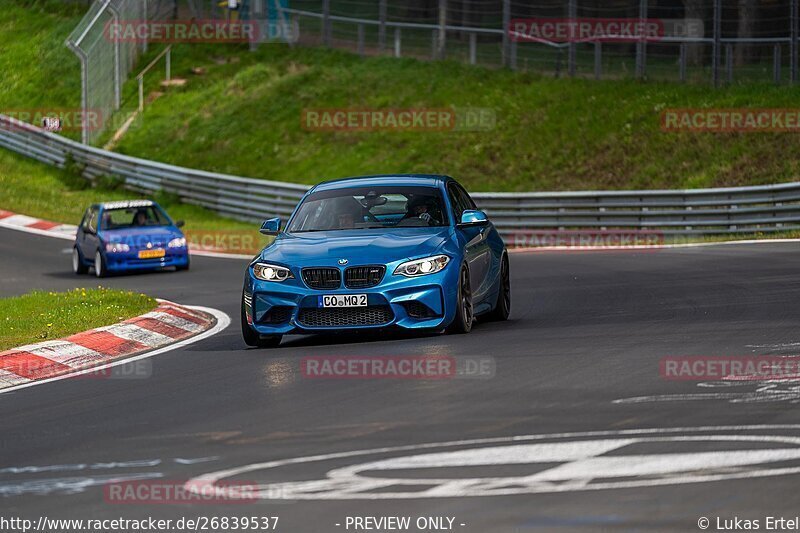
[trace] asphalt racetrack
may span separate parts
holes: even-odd
[[[58,290],[99,285],[132,289],[180,303],[218,308],[232,317],[232,326],[215,336],[152,358],[152,375],[144,379],[67,379],[0,395],[0,505],[4,517],[63,519],[278,516],[278,532],[357,531],[356,518],[410,517],[409,531],[509,532],[622,530],[639,531],[697,531],[700,518],[719,519],[748,518],[795,517],[800,509],[800,388],[793,382],[674,381],[661,377],[659,362],[667,356],[791,355],[800,349],[800,249],[796,243],[718,246],[669,250],[521,253],[511,255],[513,310],[508,323],[478,323],[470,335],[287,337],[277,350],[247,349],[237,327],[245,260],[195,257],[189,272],[119,276],[101,280],[70,273],[69,241],[0,229],[0,297],[21,294],[36,288]],[[324,356],[442,356],[490,360],[492,374],[448,379],[310,379],[300,372],[303,357]],[[110,501],[103,487],[110,481],[146,479],[179,482],[191,480],[254,483],[262,487],[254,501],[213,504],[121,503]]]

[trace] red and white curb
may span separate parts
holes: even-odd
[[[0,209],[0,227],[40,235],[74,241],[77,233],[77,225],[64,224],[36,218]],[[219,258],[252,259],[253,255],[231,253],[227,253],[223,251],[205,250],[200,250],[193,248],[189,248],[190,255],[202,256]]]
[[[196,342],[225,329],[230,323],[230,318],[223,312],[210,308],[180,305],[164,300],[158,300],[159,304],[155,310],[114,325],[106,326],[73,335],[66,338],[22,346],[0,353],[0,394],[34,385],[98,371],[114,366],[149,357]]]

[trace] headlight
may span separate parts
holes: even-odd
[[[168,247],[171,248],[181,248],[186,246],[186,239],[182,237],[180,238],[175,238],[170,241],[169,240]]]
[[[441,271],[449,262],[450,258],[445,255],[434,256],[410,261],[403,263],[397,267],[394,273],[408,277],[415,277],[435,273]]]
[[[106,252],[113,253],[121,253],[130,251],[130,245],[123,243],[106,243],[105,248]]]
[[[293,277],[293,276],[290,270],[284,267],[265,263],[256,263],[253,267],[253,272],[256,278],[266,281],[280,282]]]

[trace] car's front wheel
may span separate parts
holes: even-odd
[[[241,309],[241,325],[243,340],[249,346],[261,348],[271,348],[279,346],[282,339],[282,335],[268,336],[262,336],[249,325],[247,321],[244,299],[243,298]]]
[[[88,273],[88,267],[84,263],[83,259],[77,247],[74,247],[72,254],[72,260],[73,272],[77,275],[82,275]]]
[[[456,310],[456,317],[447,329],[447,332],[456,334],[467,333],[471,331],[474,319],[473,306],[469,270],[466,264],[463,264],[459,276],[459,284],[457,293]]]
[[[106,263],[100,251],[98,250],[95,255],[94,263],[95,273],[96,277],[103,278],[107,276],[107,272]]]

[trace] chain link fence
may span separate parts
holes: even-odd
[[[84,117],[82,131],[82,141],[90,144],[102,134],[112,115],[120,106],[122,87],[140,54],[147,50],[147,42],[125,42],[119,39],[109,39],[107,31],[110,24],[124,20],[163,20],[171,16],[175,7],[175,0],[96,0],[90,6],[86,14],[67,39],[66,44],[79,58],[81,66],[82,94],[81,103]]]
[[[514,69],[535,71],[557,76],[566,75],[594,78],[624,78],[628,77],[706,82],[716,85],[737,81],[793,82],[797,80],[798,0],[739,0],[735,3],[715,0],[536,0],[528,2],[508,0],[292,0],[286,11],[299,21],[301,43],[344,48],[363,54],[383,53],[433,59],[446,58],[491,66],[506,66]],[[621,21],[652,23],[658,26],[659,34],[638,38],[589,35],[549,35],[540,33],[546,23],[564,26],[586,24],[594,30],[603,25]],[[521,22],[524,33],[517,34],[514,30]]]

